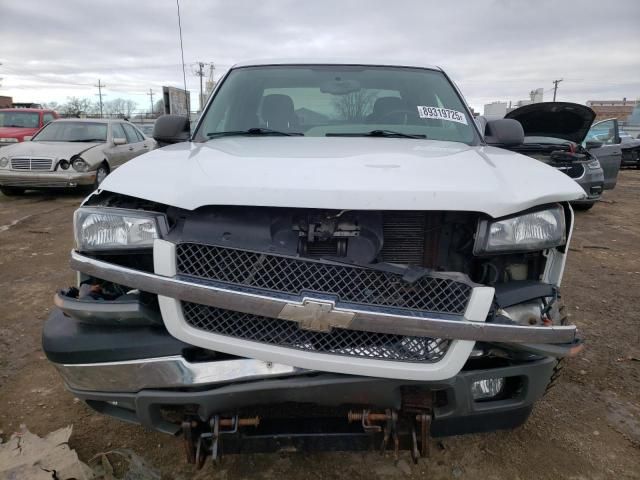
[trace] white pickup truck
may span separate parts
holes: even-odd
[[[559,359],[576,354],[582,347],[574,326],[568,325],[559,290],[574,219],[569,203],[586,195],[572,179],[548,165],[505,149],[523,142],[523,129],[515,119],[489,121],[482,136],[459,90],[439,67],[401,64],[295,60],[242,63],[233,67],[220,81],[192,133],[185,117],[165,116],[157,120],[153,137],[165,147],[142,156],[114,171],[74,214],[75,243],[70,266],[79,273],[79,284],[55,295],[56,309],[44,326],[43,347],[72,393],[97,411],[168,433],[184,435],[188,461],[202,462],[207,454],[308,448],[347,449],[367,448],[375,438],[384,446],[410,449],[416,458],[427,453],[430,437],[509,428],[522,424],[557,374]]]

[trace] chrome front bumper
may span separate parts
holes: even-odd
[[[71,268],[87,275],[157,295],[163,322],[170,335],[187,344],[240,357],[311,370],[363,376],[420,381],[437,381],[451,378],[458,374],[470,356],[476,341],[494,342],[524,347],[533,344],[571,344],[575,338],[576,330],[574,326],[526,326],[485,323],[494,298],[494,287],[473,286],[464,315],[441,314],[367,305],[343,303],[319,294],[297,295],[285,294],[215,281],[207,281],[176,275],[176,244],[158,238],[154,243],[154,274],[105,262],[73,251],[71,257]],[[193,326],[185,319],[182,307],[183,301],[259,316],[298,322],[298,328],[314,329],[319,321],[321,328],[345,329],[396,335],[452,339],[443,357],[433,362],[419,362],[369,358],[304,350],[206,331]]]
[[[71,171],[52,171],[48,172],[44,171],[26,171],[0,170],[0,186],[5,186],[29,188],[63,188],[92,185],[95,181],[96,172],[83,172],[83,173]]]
[[[350,317],[348,324],[336,327],[390,334],[444,338],[459,340],[534,344],[547,343],[560,344],[574,342],[576,326],[528,326],[497,324],[485,322],[494,294],[494,289],[490,287],[475,287],[464,317],[426,313],[421,315],[411,312],[404,313],[392,312],[389,308],[345,307],[331,304],[332,311]],[[214,282],[196,283],[192,280],[149,273],[97,260],[72,251],[70,264],[72,269],[91,276],[176,300],[184,301],[273,318],[286,318],[287,311],[296,306],[304,308],[307,297],[293,299],[289,296],[268,295],[252,290]]]
[[[240,382],[308,373],[308,371],[284,365],[250,359],[225,360],[191,363],[180,356],[163,357],[126,361],[84,364],[54,364],[63,378],[68,387],[74,390],[110,392],[138,392],[144,389],[161,388],[188,388],[227,383]]]

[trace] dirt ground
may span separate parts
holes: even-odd
[[[218,478],[295,478],[366,479],[372,478],[487,479],[640,479],[640,171],[622,171],[615,191],[606,193],[603,200],[589,212],[579,213],[562,291],[573,320],[588,343],[585,352],[566,367],[564,378],[536,407],[528,423],[516,430],[443,439],[433,450],[431,459],[414,466],[406,454],[396,467],[391,458],[373,454],[292,454],[256,455],[240,458],[229,455],[213,474],[208,468],[198,473],[184,462],[180,440],[95,414],[67,392],[53,367],[46,360],[40,348],[41,327],[51,308],[55,289],[73,284],[74,276],[67,265],[72,242],[72,213],[82,199],[81,194],[50,195],[35,193],[19,198],[0,197],[0,433],[5,439],[22,424],[40,435],[73,423],[71,445],[85,462],[98,453],[121,447],[130,447],[161,472],[165,479]]]

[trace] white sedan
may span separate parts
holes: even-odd
[[[95,188],[116,168],[131,159],[157,147],[157,142],[143,134],[131,123],[117,119],[61,119],[49,123],[40,130],[28,141],[3,148],[0,152],[0,191],[6,195],[20,195],[27,189],[90,187]]]

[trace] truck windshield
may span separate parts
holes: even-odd
[[[299,66],[261,66],[237,68],[230,72],[218,89],[194,136],[195,141],[206,141],[232,135],[278,135],[319,137],[360,136],[441,140],[473,144],[479,141],[472,126],[473,121],[453,85],[441,71],[419,68],[376,66],[324,65]]]
[[[39,128],[39,113],[34,112],[0,111],[0,127],[34,128]]]
[[[50,123],[41,130],[31,141],[78,142],[105,142],[107,138],[107,124],[95,122],[77,122],[60,121]]]

